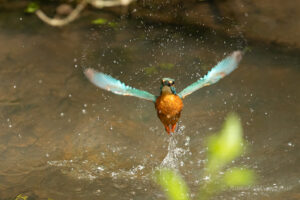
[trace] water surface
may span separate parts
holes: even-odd
[[[37,199],[165,199],[163,192],[153,183],[152,173],[161,166],[168,166],[179,170],[195,195],[199,184],[205,181],[201,175],[206,162],[204,139],[219,130],[226,115],[234,110],[242,119],[245,137],[249,144],[249,151],[233,164],[255,169],[260,178],[257,185],[248,188],[236,189],[219,194],[215,199],[298,199],[300,195],[299,146],[299,109],[300,59],[293,53],[270,46],[254,43],[250,45],[252,51],[247,53],[236,71],[215,85],[204,88],[186,98],[177,134],[171,138],[166,133],[156,114],[153,104],[133,97],[118,96],[99,89],[89,83],[82,73],[84,68],[91,67],[109,74],[136,88],[144,89],[158,96],[161,78],[168,77],[175,78],[178,92],[199,78],[227,54],[237,49],[242,49],[247,46],[247,41],[241,36],[229,38],[213,31],[162,25],[156,26],[140,21],[117,19],[106,14],[101,16],[117,23],[116,27],[104,26],[96,27],[88,24],[89,19],[83,18],[76,23],[61,29],[51,28],[36,20],[34,16],[23,16],[19,13],[2,13],[0,37],[0,122],[0,199],[12,199],[21,193]]]

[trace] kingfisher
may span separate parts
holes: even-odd
[[[148,92],[141,90],[125,85],[125,84],[109,75],[97,71],[91,68],[87,68],[84,72],[87,77],[92,83],[98,87],[111,92],[115,94],[127,96],[132,96],[136,97],[153,102],[155,104],[155,108],[157,112],[158,117],[164,126],[166,131],[169,135],[175,132],[176,125],[180,117],[183,106],[183,99],[194,92],[203,87],[208,86],[217,82],[236,69],[238,65],[242,58],[242,51],[235,51],[223,59],[204,76],[178,93],[176,91],[175,84],[175,80],[170,78],[164,78],[161,80],[160,95],[156,96]]]

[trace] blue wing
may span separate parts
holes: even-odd
[[[208,72],[208,74],[201,78],[199,80],[192,84],[187,87],[178,94],[179,97],[184,98],[188,95],[203,87],[213,84],[217,82],[224,77],[229,74],[238,67],[238,65],[242,58],[242,52],[240,51],[235,51],[230,55],[217,64],[212,70]]]
[[[103,89],[119,95],[132,96],[155,102],[156,98],[155,96],[145,91],[139,90],[126,85],[120,81],[110,76],[100,72],[98,72],[90,68],[89,68],[84,71],[85,74],[92,83],[97,86]]]

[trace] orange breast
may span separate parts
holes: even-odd
[[[180,114],[181,111],[183,107],[183,103],[181,98],[179,96],[172,94],[166,94],[157,98],[155,105],[156,108],[158,113],[159,114],[164,115],[169,117],[167,118],[171,118],[179,114]]]

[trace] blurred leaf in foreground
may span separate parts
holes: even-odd
[[[160,184],[166,192],[168,197],[168,200],[187,200],[189,199],[188,194],[188,189],[185,182],[184,181],[177,173],[171,170],[167,169],[163,169],[159,171],[158,171],[156,175],[156,179],[159,185]]]
[[[17,200],[27,200],[28,198],[28,196],[26,195],[20,194],[14,199]]]
[[[232,168],[234,169],[231,169],[224,174],[224,181],[226,185],[230,187],[239,186],[248,186],[253,184],[255,180],[255,176],[253,171],[248,169]]]
[[[31,2],[31,4],[30,2],[25,10],[26,13],[33,13],[37,10],[39,9],[39,5],[37,3],[33,2]]]
[[[217,134],[208,138],[208,161],[206,169],[204,172],[204,176],[206,181],[201,183],[201,186],[197,197],[202,200],[207,200],[211,198],[219,192],[230,187],[249,186],[255,183],[255,174],[252,170],[233,167],[235,168],[229,168],[224,174],[222,170],[226,165],[241,155],[245,151],[242,127],[239,118],[234,114],[230,114],[227,118],[221,131]],[[166,191],[169,200],[186,200],[189,198],[188,193],[188,189],[185,183],[177,173],[171,170],[164,169],[157,172],[157,181]]]
[[[218,135],[211,136],[208,140],[208,171],[212,173],[217,170],[221,168],[229,162],[233,160],[240,155],[243,151],[244,142],[243,141],[243,133],[241,124],[239,119],[235,114],[230,114],[227,118],[224,125],[222,129]]]

